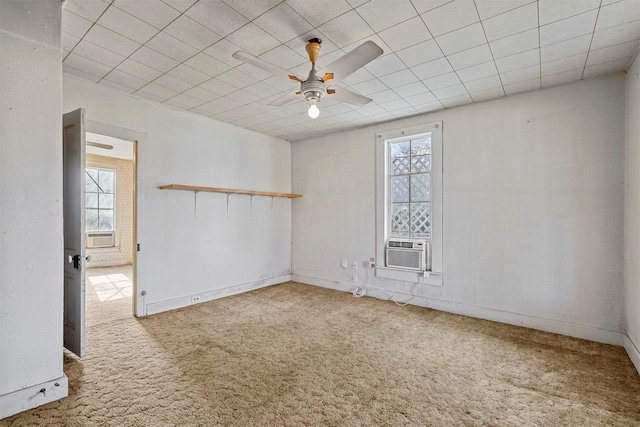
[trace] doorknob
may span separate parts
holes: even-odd
[[[85,258],[86,261],[89,262],[93,259],[92,258],[91,255],[87,255]]]

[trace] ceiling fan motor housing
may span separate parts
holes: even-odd
[[[315,69],[312,69],[308,77],[305,81],[301,83],[301,90],[300,90],[307,102],[312,103],[319,101],[327,92],[327,90],[325,82],[317,76]]]

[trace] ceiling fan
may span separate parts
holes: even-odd
[[[287,76],[291,80],[301,83],[298,91],[288,93],[280,98],[275,100],[267,105],[280,106],[295,100],[300,93],[310,105],[308,115],[312,118],[318,118],[319,110],[316,104],[324,95],[329,95],[336,100],[356,105],[365,105],[373,100],[372,99],[334,85],[381,55],[384,51],[372,41],[367,41],[356,48],[325,67],[327,71],[321,78],[315,65],[320,52],[322,40],[318,38],[313,38],[307,41],[306,49],[312,66],[307,78],[303,79],[296,75],[275,65],[243,51],[237,51],[232,56],[237,59],[277,75]]]

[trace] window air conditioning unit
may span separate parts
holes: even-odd
[[[427,242],[423,240],[395,239],[391,239],[387,241],[386,254],[386,266],[388,267],[419,271],[425,271],[427,268],[427,254],[429,246]]]
[[[86,248],[95,248],[114,247],[114,233],[110,232],[109,233],[105,233],[87,234],[86,239]]]

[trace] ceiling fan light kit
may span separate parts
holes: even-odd
[[[282,106],[297,99],[297,95],[302,94],[304,98],[310,105],[308,112],[309,118],[316,119],[320,113],[317,104],[324,96],[332,96],[335,100],[361,106],[365,105],[373,100],[344,88],[335,86],[340,81],[381,55],[384,51],[372,41],[365,42],[352,51],[344,55],[326,67],[330,72],[324,73],[322,77],[318,77],[318,72],[316,68],[316,62],[320,53],[322,40],[318,38],[312,38],[307,41],[306,50],[312,66],[307,78],[303,81],[299,76],[241,50],[231,55],[235,58],[277,75],[282,75],[300,84],[300,89],[294,92],[290,92],[268,104],[274,106]],[[326,84],[331,81],[331,88]]]

